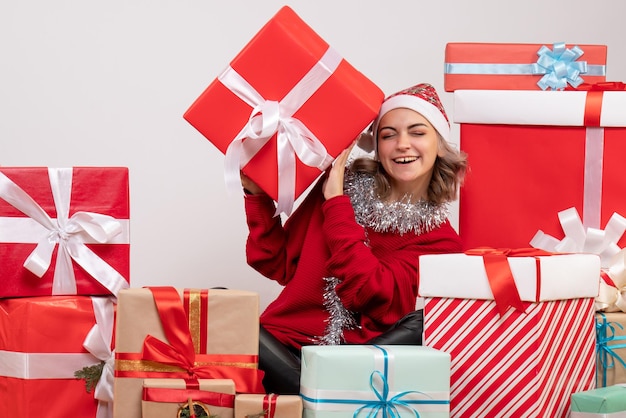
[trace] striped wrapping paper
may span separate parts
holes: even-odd
[[[551,254],[531,256],[514,255],[510,252],[503,252],[519,297],[519,311],[511,306],[501,311],[494,299],[487,267],[487,258],[470,253],[420,256],[419,294],[424,298],[424,345],[446,352],[451,355],[450,398],[451,417],[512,418],[566,418],[569,412],[571,394],[595,388],[595,310],[594,299],[598,290],[600,271],[599,257],[589,254]]]
[[[501,319],[494,301],[444,298],[426,298],[424,310],[425,319],[424,344],[451,354],[451,417],[543,417],[548,418],[567,417],[571,393],[593,389],[595,382],[595,350],[594,299],[589,298],[529,303],[525,303],[526,315],[510,309]]]

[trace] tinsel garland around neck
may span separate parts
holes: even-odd
[[[412,231],[417,234],[426,233],[438,227],[448,218],[449,212],[447,204],[437,204],[423,200],[414,203],[410,202],[410,196],[406,196],[402,201],[392,202],[383,202],[376,194],[374,176],[346,170],[345,177],[345,193],[350,197],[355,213],[356,221],[361,225],[377,232],[394,232],[402,234]]]

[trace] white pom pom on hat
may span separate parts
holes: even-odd
[[[426,83],[421,83],[400,91],[389,96],[383,101],[378,117],[374,120],[370,129],[367,133],[363,133],[357,142],[358,146],[368,153],[376,149],[376,134],[378,129],[378,125],[382,117],[391,110],[399,108],[407,108],[416,111],[426,118],[444,139],[448,142],[450,135],[450,124],[446,113],[434,87]]]

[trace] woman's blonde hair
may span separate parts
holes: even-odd
[[[428,200],[433,203],[439,204],[456,200],[467,169],[467,155],[463,152],[453,147],[438,133],[440,153],[436,158],[433,169],[432,175],[428,189]],[[375,182],[375,191],[381,199],[385,198],[391,193],[391,188],[388,175],[380,162],[376,159],[369,157],[361,157],[354,160],[350,166],[352,171],[367,173],[374,176]]]

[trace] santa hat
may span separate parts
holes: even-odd
[[[400,91],[389,96],[384,100],[381,106],[378,117],[373,122],[371,128],[371,134],[367,134],[361,135],[358,142],[358,146],[368,152],[374,151],[376,145],[376,136],[381,118],[388,112],[394,109],[401,108],[407,108],[416,111],[426,118],[442,137],[447,141],[450,136],[450,126],[448,118],[434,87],[430,84],[422,83]]]

